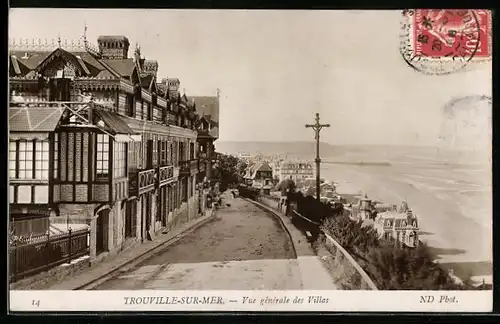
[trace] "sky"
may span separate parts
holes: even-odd
[[[305,123],[314,123],[315,112],[320,113],[321,121],[332,126],[321,131],[321,140],[333,144],[421,145],[436,146],[445,118],[443,108],[451,99],[464,96],[491,95],[491,63],[481,63],[468,71],[439,76],[425,75],[410,68],[403,60],[399,52],[401,12],[397,11],[245,11],[223,10],[121,10],[11,9],[9,17],[9,38],[63,39],[76,40],[82,36],[87,25],[87,38],[96,45],[99,35],[124,35],[130,39],[130,58],[137,41],[145,58],[157,60],[159,64],[158,77],[178,77],[187,95],[215,95],[220,88],[220,140],[233,141],[296,141],[313,140],[313,131],[304,127]],[[484,111],[484,118],[490,115],[490,111]]]

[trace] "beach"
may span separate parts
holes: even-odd
[[[359,193],[386,203],[399,204],[405,199],[419,218],[420,240],[427,243],[443,267],[453,269],[455,274],[463,280],[471,277],[475,281],[485,279],[485,283],[490,283],[492,275],[492,205],[491,168],[485,163],[465,163],[456,158],[450,164],[450,159],[446,160],[405,154],[403,158],[390,157],[389,166],[372,165],[322,164],[321,170],[323,178],[338,183],[337,190],[339,194]],[[350,160],[359,161],[359,157]]]

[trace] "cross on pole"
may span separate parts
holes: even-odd
[[[319,113],[316,113],[315,124],[306,124],[305,127],[307,128],[311,128],[313,129],[315,133],[316,145],[316,157],[315,161],[316,165],[316,198],[319,202],[320,200],[320,166],[321,160],[319,154],[320,132],[322,128],[326,127],[330,127],[330,124],[320,124],[320,120]]]

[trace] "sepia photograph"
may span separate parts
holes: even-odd
[[[492,203],[492,19],[490,10],[409,9],[403,10],[241,10],[91,9],[25,9],[9,11],[9,154],[9,224],[8,269],[10,311],[322,311],[489,312],[493,308]]]

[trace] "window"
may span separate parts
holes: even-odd
[[[54,164],[53,169],[54,167],[53,176],[53,177],[57,179],[58,177],[58,168],[59,156],[58,137],[58,133],[54,134],[54,150],[53,148],[54,156]]]
[[[49,145],[48,141],[37,141],[35,151],[35,179],[48,179],[49,167]]]
[[[49,143],[47,140],[39,141],[36,140],[32,141],[11,141],[9,144],[9,177],[15,179],[40,179],[45,180],[49,178]],[[57,160],[57,145],[54,150],[55,157]],[[53,166],[57,167],[56,164]]]
[[[20,141],[19,144],[18,159],[19,167],[18,174],[18,178],[23,179],[33,179],[33,142],[29,141]]]
[[[108,135],[102,134],[97,134],[96,161],[96,177],[107,177],[109,172],[109,139]]]
[[[35,190],[34,195],[35,193],[34,199],[34,203],[48,203],[48,186],[34,186]]]
[[[195,156],[194,143],[190,143],[190,158],[191,160],[195,159]]]
[[[10,188],[9,197],[9,201],[10,203],[14,203],[15,190],[14,186],[11,185]]]
[[[145,113],[144,114],[145,107],[145,103],[143,102],[141,102],[140,117],[140,119],[144,119]]]
[[[32,186],[18,186],[18,191],[17,202],[20,203],[31,203],[31,200]]]
[[[169,154],[170,152],[169,159],[169,165],[171,165],[175,164],[174,161],[174,155],[173,144],[171,143],[168,145],[170,146],[169,149]]]
[[[14,141],[10,141],[9,146],[9,177],[12,178],[16,178],[16,153],[17,143]]]
[[[166,141],[161,141],[159,142],[160,150],[160,165],[162,166],[167,165],[167,146]]]
[[[147,111],[147,120],[152,120],[152,114],[153,116],[152,107],[153,107],[151,103],[147,103],[147,107],[146,105]]]
[[[158,158],[158,143],[159,143],[156,135],[153,135],[152,148],[153,151],[152,152],[153,155],[152,156],[153,166],[157,166],[158,162],[157,160]]]
[[[127,143],[116,142],[115,145],[115,154],[113,162],[114,162],[114,178],[121,178],[126,176],[126,154],[127,152],[126,147]]]
[[[131,117],[134,117],[135,113],[134,108],[134,102],[135,100],[133,95],[127,94],[127,98],[126,102],[127,108],[127,115]]]

